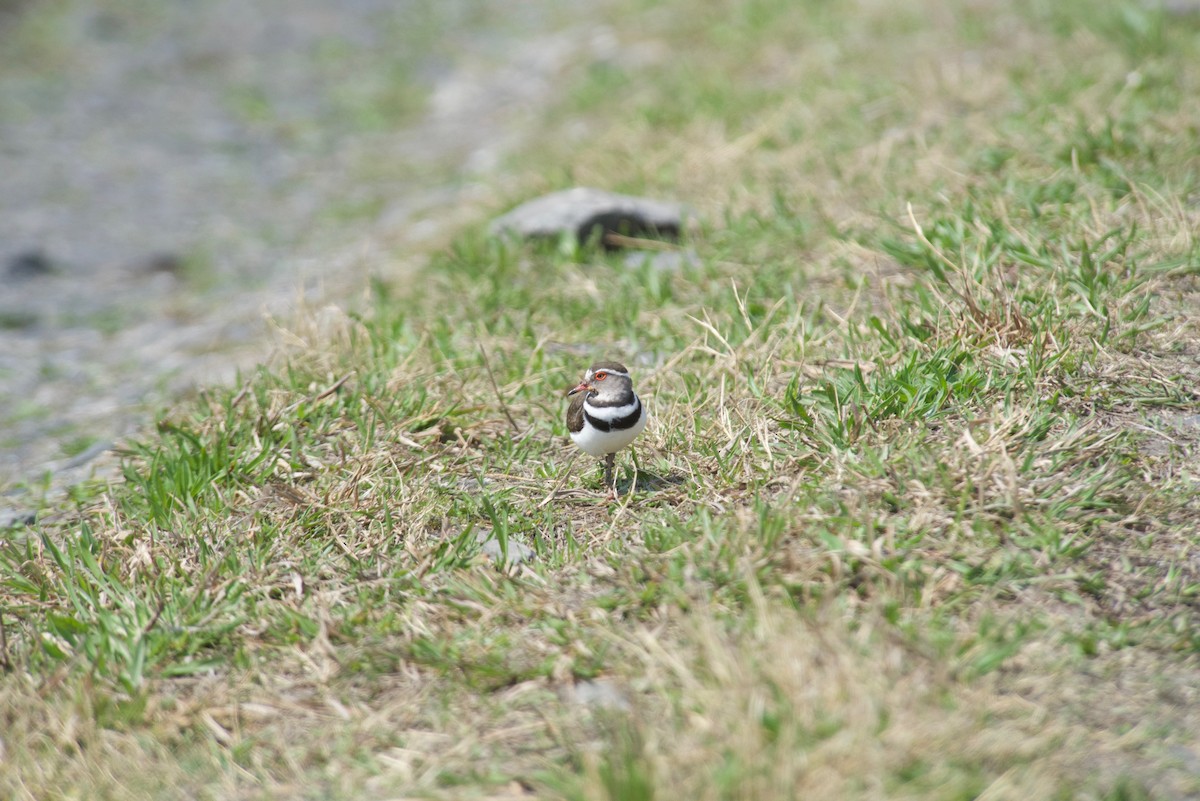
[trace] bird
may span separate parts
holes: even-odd
[[[615,361],[599,361],[589,367],[580,383],[567,392],[567,396],[572,398],[567,411],[567,425],[572,441],[585,453],[604,460],[604,481],[615,499],[616,493],[614,470],[616,453],[628,446],[646,428],[648,416],[644,404],[634,391],[630,373],[623,364]]]

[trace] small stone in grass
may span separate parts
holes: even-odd
[[[631,709],[631,704],[622,691],[611,681],[603,679],[581,681],[567,688],[565,695],[568,700],[574,703],[594,708],[627,711]]]
[[[509,537],[506,550],[498,538],[494,537],[490,529],[478,532],[477,539],[481,546],[481,552],[492,561],[503,566],[514,566],[532,560],[535,555],[535,550]]]
[[[582,243],[600,235],[603,247],[614,249],[624,246],[620,241],[609,236],[677,239],[684,227],[688,211],[682,204],[625,195],[587,187],[577,187],[541,196],[518,206],[491,222],[490,231],[494,236],[508,235],[526,239],[554,239],[567,235]]]

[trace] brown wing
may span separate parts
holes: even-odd
[[[582,430],[584,423],[584,403],[587,393],[581,392],[573,396],[569,405],[567,412],[567,424],[568,430],[572,433],[577,433]]]

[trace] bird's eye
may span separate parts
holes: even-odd
[[[603,381],[607,376],[607,372],[601,371],[594,374],[593,378],[597,381]]]

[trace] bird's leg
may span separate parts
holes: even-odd
[[[615,472],[614,473],[615,461],[615,453],[610,453],[606,455],[604,466],[604,485],[609,488],[614,498],[616,495]]]

